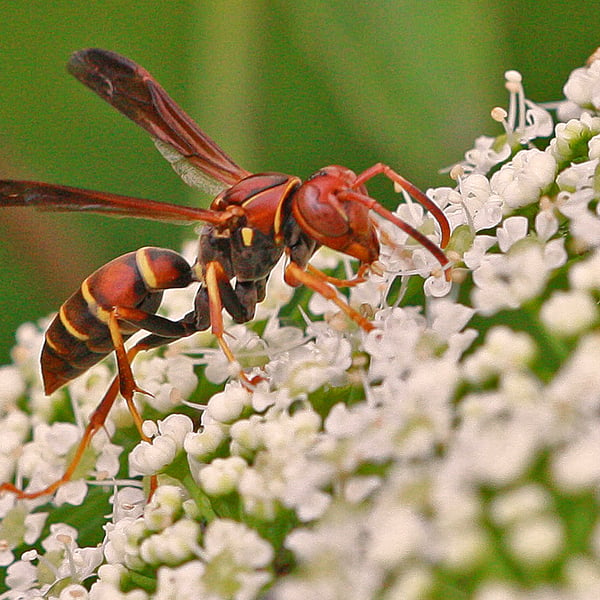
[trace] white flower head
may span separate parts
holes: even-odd
[[[465,153],[465,160],[462,165],[466,173],[475,173],[486,174],[496,165],[505,161],[511,155],[511,149],[509,143],[498,144],[497,138],[486,136],[478,136],[474,143],[474,147]]]
[[[498,194],[503,200],[508,209],[516,209],[538,201],[541,195],[554,181],[557,167],[556,162],[551,154],[537,149],[521,150],[516,154],[512,161],[503,166],[500,170],[492,175],[491,182],[492,192]]]
[[[572,290],[568,291],[556,291],[544,304],[540,313],[541,321],[555,334],[565,336],[573,336],[583,332],[597,322],[599,316],[596,303],[589,293],[581,290]]]
[[[546,109],[526,98],[521,75],[518,71],[510,70],[505,73],[505,86],[509,93],[509,104],[508,111],[498,107],[494,108],[491,112],[492,118],[502,124],[504,128],[504,134],[497,137],[481,136],[476,139],[474,147],[465,153],[465,161],[460,163],[461,171],[467,174],[473,173],[485,175],[494,167],[509,158],[513,147],[527,144],[533,140],[549,136],[552,132],[553,124],[551,115]]]
[[[528,221],[526,217],[518,216],[512,216],[504,220],[501,227],[496,230],[497,239],[501,252],[507,252],[514,243],[522,239],[524,239],[528,232]]]
[[[142,541],[139,550],[139,555],[144,562],[151,565],[165,564],[169,566],[173,566],[193,557],[198,552],[198,542],[200,535],[200,525],[195,521],[186,518],[182,518],[158,532],[151,535]]]
[[[236,456],[232,456],[227,458],[217,458],[200,470],[197,479],[199,484],[208,495],[215,496],[220,496],[228,494],[236,490],[238,484],[242,477],[247,465],[243,458]]]
[[[152,475],[164,468],[174,460],[176,456],[183,448],[184,440],[193,427],[192,421],[187,416],[179,414],[171,414],[157,424],[158,434],[151,442],[141,441],[133,450],[129,456],[129,469],[131,475]]]
[[[239,363],[225,356],[210,332],[194,334],[159,350],[141,353],[133,365],[136,381],[155,398],[136,398],[141,412],[152,410],[153,420],[142,423],[142,444],[119,430],[133,422],[119,399],[88,447],[75,477],[59,488],[54,500],[0,495],[0,564],[6,568],[4,600],[43,598],[106,600],[250,600],[266,596],[275,600],[397,598],[412,600],[438,594],[449,573],[477,600],[539,598],[578,600],[600,597],[600,527],[596,526],[600,484],[600,344],[598,299],[600,295],[600,117],[596,101],[600,54],[583,69],[574,72],[564,89],[576,118],[558,125],[550,142],[539,139],[553,134],[548,111],[526,99],[520,73],[506,72],[509,106],[492,112],[505,131],[496,138],[481,137],[450,174],[456,185],[427,191],[448,218],[453,233],[444,251],[453,266],[446,274],[433,254],[395,225],[372,215],[382,242],[380,262],[361,284],[340,290],[340,298],[373,322],[373,330],[349,319],[339,307],[313,293],[308,311],[325,318],[294,324],[292,311],[278,312],[293,291],[283,281],[286,255],[273,271],[264,303],[257,308],[258,330],[224,317],[228,343]],[[37,370],[42,328],[32,325],[20,328],[11,366],[0,368],[0,479],[33,491],[60,479],[80,439],[86,422],[114,377],[114,360],[98,365],[46,399]],[[440,243],[439,223],[410,198],[396,212],[436,244]],[[312,264],[350,280],[358,269],[351,259],[322,248]],[[193,306],[194,286],[167,294],[159,314],[178,320]],[[160,475],[149,498],[141,483],[122,479],[121,453],[130,457],[131,474]],[[527,586],[498,582],[497,556],[529,576]],[[97,547],[79,547],[87,537],[70,522],[78,514],[88,515],[100,533]],[[214,394],[214,386],[198,385],[196,370],[201,363],[212,382],[234,379]],[[86,504],[55,517],[40,507],[53,503]],[[77,425],[50,424],[55,414],[74,413]],[[185,412],[197,409],[197,420],[171,412],[187,397]],[[99,510],[93,499],[111,495],[112,510]],[[84,468],[95,473],[96,482],[78,479]],[[193,265],[197,241],[184,253]]]
[[[202,579],[205,597],[216,598],[232,597],[241,600],[250,600],[258,596],[261,589],[271,580],[271,576],[266,569],[272,560],[274,555],[272,546],[254,531],[241,523],[226,519],[216,519],[209,524],[205,532],[201,554],[206,564]]]
[[[581,112],[584,110],[595,112],[600,111],[600,61],[596,60],[587,66],[576,69],[571,73],[563,89],[566,99],[579,107]]]
[[[484,315],[490,315],[502,309],[516,309],[525,301],[536,296],[543,288],[548,278],[550,269],[546,263],[543,249],[536,244],[528,244],[524,246],[516,246],[505,255],[495,254],[487,255],[473,273],[473,280],[476,286],[472,294],[472,299],[475,307]]]

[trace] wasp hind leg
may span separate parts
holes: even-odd
[[[0,492],[14,493],[20,499],[33,499],[52,494],[63,485],[71,480],[82,459],[85,452],[95,434],[103,427],[110,411],[120,392],[125,399],[142,441],[152,442],[144,433],[142,427],[142,419],[133,401],[133,395],[135,391],[145,392],[136,385],[131,369],[131,364],[137,353],[170,343],[193,332],[181,321],[171,321],[165,318],[136,309],[114,308],[110,312],[109,328],[117,357],[118,373],[114,378],[99,404],[93,412],[72,458],[61,477],[42,489],[30,492],[25,491],[8,482],[0,484]],[[118,327],[118,320],[124,320],[146,330],[154,332],[143,338],[129,349],[125,350],[122,336]],[[156,487],[156,477],[152,477],[150,483],[150,497]]]

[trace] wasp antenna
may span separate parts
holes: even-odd
[[[421,190],[400,175],[395,174],[398,179],[393,179],[394,183],[406,192],[434,216],[440,227],[441,233],[441,239],[440,244],[441,248],[445,248],[449,242],[450,236],[450,226],[447,217],[439,207]]]
[[[349,190],[345,190],[338,194],[339,198],[346,201],[352,201],[360,203],[366,206],[387,220],[391,222],[418,242],[424,247],[436,258],[443,268],[448,279],[449,273],[449,260],[441,248],[434,243],[421,232],[395,215],[370,196]]]
[[[382,174],[389,178],[394,184],[405,191],[434,216],[440,227],[441,231],[441,240],[440,244],[441,248],[445,248],[449,241],[450,237],[450,226],[446,216],[437,204],[434,203],[426,194],[413,184],[384,163],[377,163],[356,177],[353,188],[356,189],[377,175]]]

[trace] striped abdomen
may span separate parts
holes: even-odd
[[[103,266],[85,279],[81,286],[62,306],[46,332],[41,358],[41,363],[45,392],[49,394],[87,370],[111,352],[114,348],[107,322],[112,309],[120,307],[140,309],[152,315],[159,307],[164,289],[185,287],[192,282],[191,270],[186,260],[174,251],[151,247],[145,247],[117,258]],[[138,326],[120,321],[120,330],[125,340],[138,330]]]

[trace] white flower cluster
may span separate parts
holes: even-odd
[[[260,337],[249,325],[228,325],[232,350],[253,383],[252,390],[235,379],[217,388],[232,373],[226,360],[204,332],[135,359],[135,377],[152,395],[139,398],[147,440],[136,444],[126,407],[117,403],[73,477],[50,499],[18,500],[12,492],[0,496],[0,564],[7,569],[0,600],[44,598],[106,600],[234,599],[411,600],[460,596],[483,600],[544,598],[582,600],[600,597],[600,328],[600,119],[599,112],[600,60],[571,74],[559,112],[570,119],[552,128],[551,113],[525,98],[519,73],[506,72],[509,107],[492,111],[505,128],[498,138],[480,138],[452,173],[457,185],[428,191],[447,216],[454,231],[446,251],[453,264],[450,282],[432,257],[387,223],[381,223],[383,275],[372,274],[366,282],[350,289],[347,302],[373,319],[374,329],[366,333],[339,313],[336,305],[312,296],[300,327],[278,317],[292,293],[276,272],[257,316],[262,325]],[[112,379],[110,367],[103,363],[46,399],[35,372],[42,330],[27,324],[19,330],[13,363],[0,371],[0,478],[35,491],[60,477],[91,413]],[[419,206],[403,204],[397,214],[436,241],[434,222]],[[191,306],[193,289],[166,298],[165,313],[177,317]],[[156,475],[159,483],[150,500],[137,478]],[[322,268],[336,267],[338,259],[325,252],[315,259]],[[75,414],[75,424],[50,421],[67,411]]]

